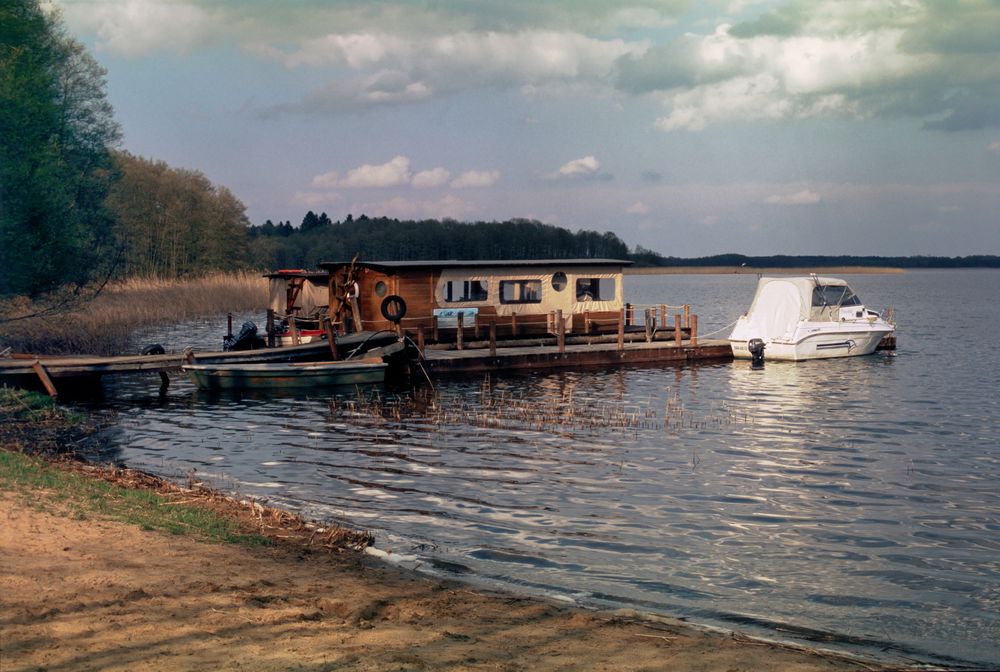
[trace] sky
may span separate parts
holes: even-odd
[[[734,252],[747,254],[1000,255],[1000,3],[995,0],[617,0],[423,0],[419,1],[339,0],[53,0],[69,30],[107,69],[107,92],[124,133],[123,148],[137,155],[200,171],[241,198],[252,223],[289,220],[297,225],[309,209],[337,220],[352,215],[496,221],[529,217],[567,228],[612,231],[628,243],[674,257]]]

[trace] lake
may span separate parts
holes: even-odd
[[[376,545],[426,572],[592,606],[636,609],[787,641],[862,653],[897,662],[919,661],[955,665],[1000,665],[1000,396],[997,391],[1000,270],[952,270],[845,276],[870,308],[895,308],[899,351],[858,358],[800,363],[770,362],[755,372],[746,361],[718,365],[617,368],[440,380],[435,395],[314,394],[307,397],[206,396],[178,378],[162,399],[155,376],[107,382],[101,408],[114,422],[102,436],[106,456],[161,475],[182,479],[191,470],[216,486],[313,516],[375,531]],[[626,276],[626,301],[693,305],[702,337],[731,323],[750,303],[757,278],[752,275]],[[218,348],[225,318],[184,325],[141,337],[178,351],[186,346]]]

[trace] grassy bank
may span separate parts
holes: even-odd
[[[89,464],[73,458],[65,449],[94,430],[86,416],[69,412],[53,403],[47,396],[0,387],[0,491],[14,494],[22,505],[82,520],[94,517],[134,524],[145,530],[161,530],[205,540],[254,546],[282,543],[308,548],[334,550],[365,547],[370,543],[370,535],[335,526],[325,526],[304,520],[288,512],[225,496],[191,479],[185,487],[136,470],[108,465]]]
[[[33,302],[24,297],[0,301],[0,350],[8,346],[15,352],[39,354],[90,354],[109,355],[126,353],[131,336],[138,328],[233,312],[265,312],[267,301],[267,281],[257,273],[220,274],[184,280],[132,279],[110,284],[95,298],[71,309],[47,313],[43,309],[52,301],[44,299]],[[10,319],[42,312],[43,314],[25,319]]]

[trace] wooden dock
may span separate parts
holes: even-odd
[[[431,374],[469,373],[494,371],[563,368],[578,368],[624,364],[679,363],[732,360],[732,350],[726,340],[698,340],[696,346],[686,340],[678,346],[674,341],[626,342],[619,348],[618,342],[606,342],[565,344],[561,352],[558,345],[529,345],[509,347],[462,349],[426,349],[425,354],[425,366]]]

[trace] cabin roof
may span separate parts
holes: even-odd
[[[304,278],[313,282],[325,282],[329,274],[327,271],[313,271],[301,269],[281,269],[264,275],[263,277],[270,279],[287,278]]]
[[[450,268],[508,268],[545,266],[550,267],[582,266],[599,267],[619,267],[631,265],[630,260],[584,258],[586,259],[539,259],[517,260],[449,260],[405,261],[358,261],[357,265],[381,271],[427,270]],[[327,270],[350,265],[349,260],[340,262],[322,262],[318,265]]]

